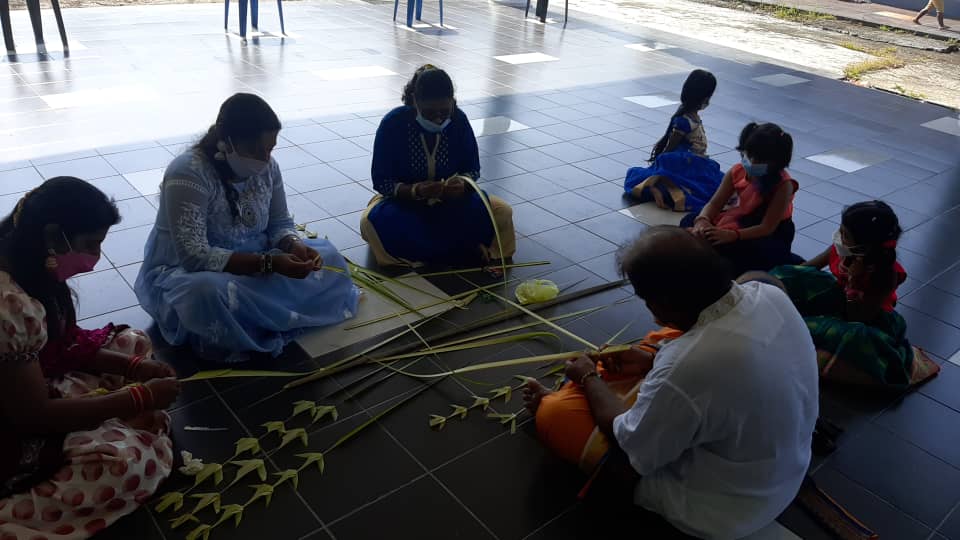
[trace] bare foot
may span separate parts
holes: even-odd
[[[914,19],[913,22],[918,25],[922,24],[921,23],[919,19],[917,18],[918,19]]]
[[[526,409],[531,413],[535,415],[543,397],[544,397],[552,393],[552,391],[543,386],[539,381],[533,378],[528,378],[525,386],[523,390],[523,397]]]
[[[938,27],[942,30],[946,30],[950,29],[950,26],[943,25],[943,26]]]

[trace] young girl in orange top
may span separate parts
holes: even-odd
[[[709,240],[721,255],[730,262],[736,275],[753,270],[767,271],[776,266],[795,261],[790,251],[795,232],[792,216],[794,195],[800,189],[798,184],[786,171],[792,157],[793,144],[792,137],[778,126],[770,123],[762,124],[750,123],[741,132],[737,149],[741,152],[742,160],[727,172],[719,188],[709,202],[699,214],[689,214],[681,221],[681,226],[690,227],[694,233]]]

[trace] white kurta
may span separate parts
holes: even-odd
[[[614,420],[614,434],[641,477],[635,492],[635,503],[660,514],[685,533],[709,539],[736,539],[752,534],[774,520],[796,496],[811,458],[811,439],[818,413],[818,376],[815,350],[806,325],[785,293],[774,287],[756,282],[733,286],[730,292],[702,313],[696,325],[688,333],[664,346],[657,354],[655,364],[638,393],[634,407]]]

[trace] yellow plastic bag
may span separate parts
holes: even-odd
[[[539,279],[531,279],[523,282],[516,287],[515,296],[518,301],[521,305],[525,305],[543,302],[551,300],[555,298],[559,295],[559,289],[556,284],[549,280]]]

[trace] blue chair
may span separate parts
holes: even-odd
[[[409,28],[413,26],[414,14],[415,10],[416,20],[421,20],[423,3],[423,0],[407,0],[407,17],[406,24]],[[443,26],[443,0],[439,0],[439,10],[440,26]],[[396,21],[400,0],[395,0],[393,20]]]
[[[250,19],[253,30],[258,31],[259,27],[258,6],[259,0],[239,0],[239,14],[240,18],[239,22],[240,34],[243,39],[246,39],[247,17],[247,13],[248,1],[250,5]],[[279,15],[281,30],[281,34],[285,35],[285,29],[282,5],[282,0],[277,0],[278,11]],[[224,29],[228,31],[228,23],[230,0],[225,0]]]

